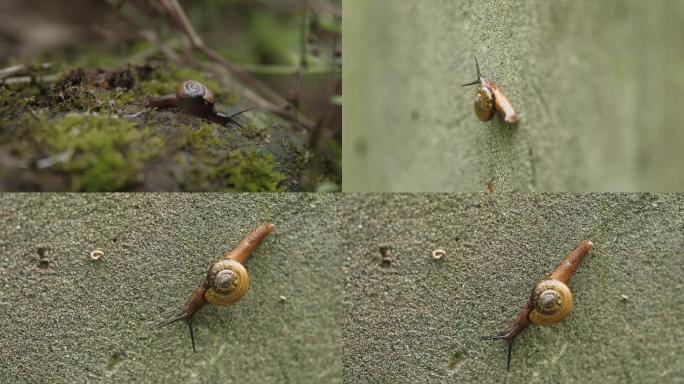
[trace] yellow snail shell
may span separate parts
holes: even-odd
[[[208,288],[204,294],[204,299],[209,303],[222,306],[230,305],[238,301],[246,292],[249,286],[249,277],[247,271],[243,265],[237,261],[232,259],[223,259],[213,264],[208,273],[207,278]]]
[[[567,285],[558,280],[552,279],[542,281],[536,285],[531,294],[532,309],[529,314],[529,320],[533,323],[539,325],[553,325],[558,323],[570,313],[573,303],[573,298],[570,290]]]

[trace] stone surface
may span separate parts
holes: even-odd
[[[684,199],[683,195],[609,194],[454,194],[386,195],[360,195],[347,199],[344,214],[345,262],[344,383],[447,383],[678,383],[684,381],[684,268]],[[594,241],[594,247],[569,283],[575,299],[572,313],[555,327],[531,326],[515,339],[510,372],[506,372],[506,347],[502,341],[484,341],[479,338],[504,330],[522,308],[536,282],[550,273],[573,248],[586,238]],[[431,253],[441,247],[448,255],[440,261],[433,260]]]
[[[39,382],[81,382],[286,383],[341,383],[342,278],[339,272],[341,263],[338,195],[297,194],[0,194],[0,383]],[[262,243],[247,263],[251,283],[248,293],[232,307],[205,306],[193,319],[198,354],[193,353],[187,327],[181,322],[159,329],[157,324],[176,316],[213,261],[218,259],[263,220],[275,223],[275,232]],[[98,261],[90,260],[90,253],[99,248],[105,255]]]
[[[344,120],[343,187],[345,191],[484,191],[490,181],[495,190],[540,191],[680,191],[684,189],[684,132],[681,128],[681,107],[684,102],[684,23],[684,4],[680,1],[603,0],[519,1],[477,0],[373,0],[349,0],[344,2]],[[480,122],[473,113],[474,88],[460,86],[475,79],[474,57],[478,57],[483,75],[495,82],[517,110],[522,122],[516,127],[507,126],[497,117],[487,123]]]

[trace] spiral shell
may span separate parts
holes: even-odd
[[[210,105],[214,105],[214,96],[210,90],[206,86],[200,82],[192,80],[188,80],[181,83],[176,91],[176,95],[180,100],[187,99],[199,100],[203,100]]]
[[[204,299],[209,303],[222,306],[227,306],[235,303],[245,294],[249,286],[249,277],[247,271],[243,265],[237,261],[232,259],[223,259],[213,264],[208,273],[207,278],[208,288],[204,294]]]
[[[553,325],[558,323],[570,313],[573,303],[573,296],[568,286],[559,280],[551,279],[540,281],[532,291],[530,300],[532,304],[532,308],[529,314],[529,321],[538,325]]]
[[[479,84],[477,88],[476,95],[474,101],[474,110],[477,117],[482,121],[488,121],[492,119],[495,113],[495,103],[494,94],[490,88],[483,84]]]

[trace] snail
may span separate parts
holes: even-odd
[[[474,108],[476,116],[482,121],[488,121],[492,119],[496,110],[500,113],[506,123],[515,124],[519,121],[518,117],[508,99],[500,92],[495,84],[481,75],[477,58],[475,58],[476,68],[477,80],[463,85],[464,86],[477,85],[476,94],[474,102]]]
[[[215,101],[213,93],[202,83],[194,80],[188,80],[181,83],[174,94],[169,94],[149,99],[148,104],[151,108],[160,108],[178,107],[182,109],[187,113],[199,116],[224,126],[231,123],[245,129],[233,118],[252,109],[250,108],[236,113],[232,115],[226,115],[215,111],[214,107]]]
[[[515,321],[504,331],[496,335],[483,337],[482,340],[504,340],[508,347],[508,357],[507,370],[510,369],[511,352],[514,338],[531,324],[548,326],[556,324],[569,315],[573,304],[572,294],[567,284],[579,266],[583,259],[591,250],[594,244],[590,241],[584,240],[566,256],[559,266],[546,278],[538,283],[532,290],[530,298],[518,315]]]
[[[179,316],[173,319],[159,324],[160,328],[181,320],[185,321],[189,328],[193,350],[196,351],[191,319],[206,303],[222,306],[234,305],[246,293],[249,286],[249,277],[244,264],[250,255],[263,240],[273,231],[274,225],[269,223],[264,223],[255,229],[243,239],[239,243],[236,247],[226,254],[218,261],[211,265],[206,276],[200,283],[197,289],[190,295]]]

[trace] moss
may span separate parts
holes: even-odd
[[[216,176],[226,181],[229,187],[236,190],[249,192],[266,191],[271,192],[283,190],[278,185],[281,181],[285,179],[285,176],[274,170],[276,163],[272,156],[261,154],[255,151],[243,152],[237,151],[232,153],[226,158],[225,165],[219,168]]]
[[[13,92],[7,88],[3,86],[1,87],[0,88],[0,107],[3,107],[8,106],[14,103],[15,102]]]
[[[137,182],[145,161],[160,155],[164,142],[161,137],[152,137],[148,128],[137,129],[133,123],[118,118],[94,115],[88,116],[69,114],[55,122],[48,123],[46,119],[39,120],[35,140],[51,155],[73,151],[71,158],[55,166],[56,170],[66,173],[70,178],[70,189],[74,191],[113,191],[122,189]]]
[[[184,130],[179,143],[179,148],[188,148],[198,152],[208,151],[212,146],[220,146],[222,141],[216,131],[217,124],[202,121],[197,127],[189,126]]]
[[[205,150],[191,154],[187,153],[178,153],[175,157],[174,178],[183,185],[183,189],[191,191],[216,190],[248,192],[272,192],[285,190],[278,184],[285,179],[284,175],[274,169],[278,164],[270,154],[264,154],[257,151],[242,151],[238,150],[225,153],[221,156],[215,151],[205,148]]]
[[[259,125],[255,124],[250,121],[244,123],[240,129],[240,131],[244,137],[249,138],[247,139],[264,138],[266,135],[266,130],[264,126]]]

